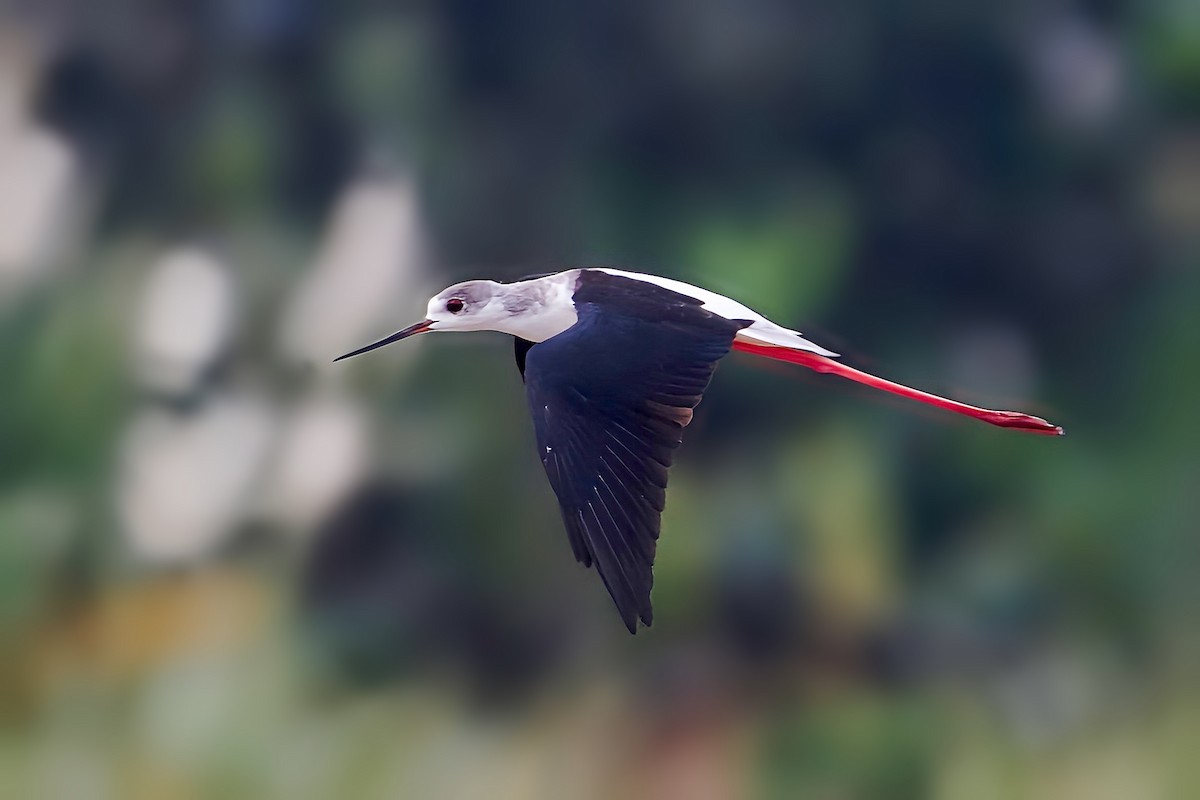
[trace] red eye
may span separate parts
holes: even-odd
[[[462,311],[465,305],[463,300],[458,298],[452,298],[446,302],[446,310],[453,314],[456,314]]]

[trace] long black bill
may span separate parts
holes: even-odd
[[[423,333],[431,329],[433,321],[426,319],[391,335],[383,339],[338,357],[335,362],[362,354],[417,334]]]

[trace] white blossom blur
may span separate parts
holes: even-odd
[[[136,333],[137,366],[139,377],[149,389],[175,394],[182,394],[194,389],[206,369],[212,365],[224,349],[232,332],[235,300],[234,288],[227,267],[208,253],[192,247],[182,247],[166,253],[152,270],[143,297]]]
[[[133,549],[140,558],[157,563],[184,563],[211,553],[234,529],[248,507],[273,439],[276,426],[274,409],[261,398],[241,395],[215,398],[194,413],[184,414],[153,408],[142,411],[126,434],[120,466],[117,501],[119,517]]]
[[[0,33],[0,301],[23,292],[47,274],[54,261],[76,237],[78,199],[83,193],[79,183],[78,157],[67,140],[33,121],[29,116],[28,99],[36,73],[33,55]]]
[[[424,297],[413,296],[426,255],[416,187],[409,177],[371,177],[350,184],[336,206],[323,245],[310,274],[302,281],[285,312],[281,332],[281,345],[286,355],[303,363],[328,363],[332,358],[361,344],[384,320],[403,319],[424,307]]]
[[[263,513],[293,531],[306,532],[326,518],[364,476],[368,463],[369,435],[366,417],[361,409],[346,397],[321,393],[300,402],[281,422],[280,441],[276,449],[263,494]]]

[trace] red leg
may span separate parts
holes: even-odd
[[[1064,435],[1063,429],[1038,417],[1018,412],[987,409],[969,405],[899,384],[850,367],[836,360],[809,352],[782,347],[763,345],[735,340],[733,349],[800,365],[822,373],[830,373],[885,391],[979,419],[994,425],[1046,435]]]

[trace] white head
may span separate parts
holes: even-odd
[[[549,286],[538,280],[507,284],[486,280],[475,280],[456,284],[440,292],[429,301],[425,319],[388,337],[335,359],[342,360],[418,334],[430,331],[468,331],[491,330],[508,333],[539,341],[564,329],[574,322],[574,309],[567,300],[565,309],[550,306],[562,306],[564,303],[547,303]]]
[[[503,301],[508,287],[494,281],[484,280],[474,280],[453,285],[431,298],[427,306],[426,321],[429,330],[456,330],[463,331],[496,330],[512,315]]]

